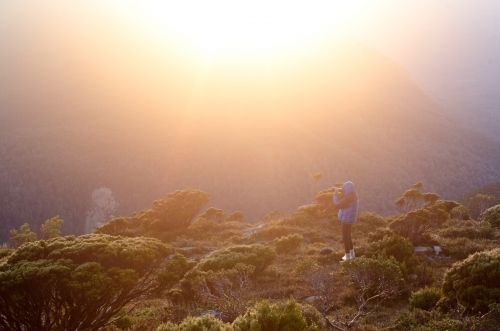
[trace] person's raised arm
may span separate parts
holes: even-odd
[[[357,193],[354,191],[352,191],[341,199],[339,201],[337,194],[336,195],[334,191],[333,200],[333,208],[336,209],[342,209],[346,207],[350,204],[358,199]]]

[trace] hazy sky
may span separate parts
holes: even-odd
[[[500,78],[500,0],[371,0],[289,1],[210,1],[188,0],[179,1],[85,0],[0,0],[0,62],[0,88],[14,83],[20,70],[26,75],[49,77],[56,71],[63,75],[75,75],[75,70],[71,66],[81,60],[89,62],[92,68],[106,67],[108,62],[117,62],[125,51],[133,55],[143,47],[163,48],[183,46],[193,53],[209,57],[221,50],[235,51],[242,57],[251,54],[276,54],[291,47],[305,48],[308,42],[326,35],[338,35],[360,41],[386,54],[408,69],[418,83],[431,85],[438,81],[482,80],[486,84]],[[101,53],[109,55],[107,59],[99,58]],[[131,74],[140,68],[131,67]],[[107,84],[115,79],[109,76]]]

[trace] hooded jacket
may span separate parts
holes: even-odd
[[[359,205],[359,199],[355,200],[343,208],[339,209],[338,213],[338,217],[342,223],[349,224],[354,224],[357,218]],[[355,192],[355,188],[352,182],[348,181],[342,185],[342,189],[344,192],[344,198],[351,192]],[[339,204],[341,200],[339,200],[338,196],[334,194],[333,197],[333,201],[334,205]]]

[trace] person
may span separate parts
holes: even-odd
[[[349,181],[343,184],[341,188],[334,187],[333,198],[333,209],[338,211],[338,217],[341,222],[342,236],[345,252],[345,254],[341,262],[354,258],[355,256],[354,250],[352,242],[351,229],[357,218],[359,205],[359,199],[356,192],[354,184]]]

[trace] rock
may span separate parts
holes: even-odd
[[[429,253],[434,252],[434,249],[430,247],[426,246],[417,246],[413,248],[414,253]]]
[[[321,255],[328,255],[333,253],[334,251],[334,249],[330,247],[326,247],[322,249],[319,253]]]

